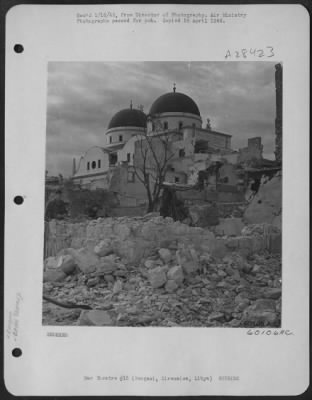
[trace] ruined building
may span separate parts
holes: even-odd
[[[121,203],[134,206],[144,203],[146,199],[146,193],[142,184],[134,172],[134,161],[140,150],[138,144],[147,137],[155,140],[160,137],[165,137],[168,141],[172,158],[166,174],[166,182],[178,184],[194,185],[198,180],[199,171],[211,171],[217,164],[220,182],[225,186],[235,187],[239,182],[233,167],[239,163],[245,163],[255,159],[261,160],[263,148],[260,137],[248,139],[248,147],[235,152],[231,146],[231,135],[226,133],[213,130],[209,119],[204,127],[199,108],[193,99],[185,94],[177,92],[174,84],[173,90],[161,96],[154,101],[147,115],[140,109],[134,109],[131,102],[130,107],[117,112],[112,118],[105,133],[103,146],[95,146],[89,149],[80,159],[76,168],[76,161],[73,162],[73,183],[92,190],[97,188],[108,189],[119,194]],[[215,176],[210,176],[209,183],[212,189],[216,187]]]

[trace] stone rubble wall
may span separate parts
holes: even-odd
[[[229,236],[237,232],[238,221],[234,218],[222,222],[222,229],[217,229],[216,234],[206,228],[192,227],[182,223],[173,221],[173,219],[147,215],[143,217],[98,218],[97,220],[86,221],[78,223],[71,223],[67,221],[61,221],[53,220],[45,223],[45,257],[56,256],[61,250],[69,248],[78,249],[83,248],[93,248],[101,241],[109,238],[111,241],[112,251],[127,259],[129,263],[135,263],[142,259],[144,255],[154,248],[168,247],[173,240],[180,244],[191,245],[198,251],[207,253],[216,258],[221,258],[232,252],[237,252],[244,256],[255,253],[259,253],[266,250],[272,253],[281,253],[281,234],[280,230],[269,224],[250,225],[243,228],[240,235]],[[232,223],[236,225],[233,232]]]

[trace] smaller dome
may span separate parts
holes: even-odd
[[[128,109],[124,109],[116,113],[112,118],[108,126],[108,130],[109,129],[120,127],[132,127],[145,128],[146,126],[146,122],[147,118],[144,112],[138,109],[134,109],[130,108]]]

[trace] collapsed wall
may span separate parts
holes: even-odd
[[[78,223],[70,223],[66,221],[53,220],[46,223],[45,236],[45,257],[57,255],[62,250],[68,248],[78,249],[83,247],[92,249],[102,240],[109,239],[112,251],[132,263],[140,261],[149,250],[159,247],[168,247],[174,240],[181,245],[192,245],[196,251],[205,252],[216,258],[221,258],[232,252],[237,252],[245,256],[267,250],[273,253],[279,253],[281,249],[281,233],[279,229],[269,224],[261,224],[245,226],[235,218],[223,219],[214,231],[197,227],[192,227],[169,218],[147,216],[141,217],[99,218],[95,220]]]
[[[261,184],[258,191],[245,211],[244,215],[244,219],[246,223],[252,224],[263,223],[269,223],[281,228],[282,200],[282,175],[280,171],[273,177],[269,180]]]

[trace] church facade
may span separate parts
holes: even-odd
[[[95,146],[87,150],[80,159],[77,166],[74,159],[72,179],[73,183],[87,189],[107,189],[118,195],[119,205],[127,207],[146,205],[147,197],[146,190],[138,175],[137,161],[142,151],[142,141],[152,139],[156,147],[157,138],[164,138],[168,142],[171,154],[170,161],[166,170],[165,182],[180,185],[193,185],[197,183],[200,172],[212,170],[218,165],[219,183],[230,186],[236,190],[242,184],[235,171],[237,164],[248,162],[248,158],[262,159],[262,149],[261,138],[253,138],[248,141],[248,147],[236,151],[232,149],[231,140],[231,135],[213,130],[208,119],[205,126],[199,109],[194,100],[186,94],[177,92],[174,86],[172,92],[166,93],[155,100],[147,114],[141,109],[134,109],[131,103],[129,108],[120,110],[111,119],[104,136],[103,145]],[[207,182],[212,191],[216,190],[216,177],[211,176]],[[158,149],[159,158],[162,150]]]
[[[172,144],[171,147],[175,153],[170,163],[166,177],[166,181],[176,183],[193,184],[199,170],[206,169],[211,163],[222,159],[235,164],[239,153],[232,150],[231,145],[231,135],[213,130],[210,126],[210,120],[203,128],[203,121],[198,107],[194,100],[185,94],[177,92],[174,85],[173,91],[165,94],[156,99],[146,115],[141,109],[134,109],[131,103],[129,108],[117,112],[112,118],[105,133],[103,145],[95,146],[87,150],[80,159],[77,166],[74,159],[72,179],[75,184],[91,189],[101,188],[110,189],[113,176],[117,174],[117,168],[122,169],[130,186],[137,184],[133,171],[133,165],[138,146],[138,142],[147,136],[151,137],[165,135]]]

